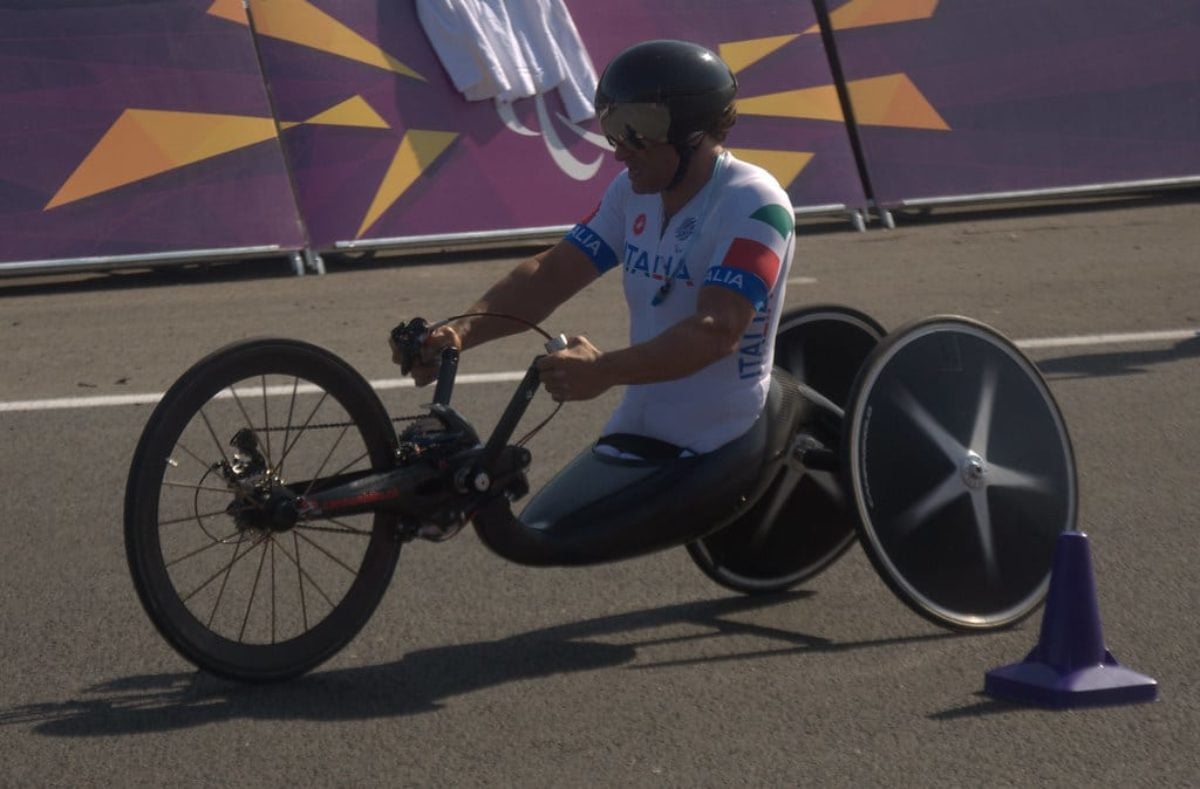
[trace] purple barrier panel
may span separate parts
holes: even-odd
[[[962,0],[940,3],[935,0],[829,0],[837,50],[851,97],[868,173],[877,201],[884,206],[958,197],[1193,178],[1200,176],[1200,55],[1200,12],[1195,0],[1166,0],[1095,3],[1087,0]]]
[[[151,3],[102,4],[75,0],[34,0],[0,5],[0,261],[74,261],[133,257],[166,258],[197,250],[263,250],[304,247],[304,238],[251,35],[228,18],[245,15],[239,1],[163,0]]]
[[[319,2],[252,0],[251,15],[296,183],[301,208],[314,248],[384,246],[425,237],[512,231],[570,225],[594,207],[610,179],[620,171],[592,119],[569,120],[577,107],[559,89],[499,106],[491,100],[468,101],[454,84],[423,26],[415,3],[379,3],[372,0],[327,0]],[[810,87],[834,96],[831,76],[811,5],[780,0],[755,3],[753,13],[723,0],[578,2],[566,4],[597,73],[616,52],[637,41],[658,37],[688,38],[722,51],[738,71],[747,107],[728,141],[731,149],[777,173],[798,206],[866,204],[841,113],[788,106],[787,91]]]

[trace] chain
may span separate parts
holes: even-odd
[[[354,426],[356,422],[349,421],[345,422],[331,422],[311,424],[304,426],[293,425],[289,426],[263,427],[253,427],[254,432],[283,432],[287,431],[298,432],[309,430],[338,428]],[[429,414],[411,416],[393,417],[391,423],[409,422],[427,418]]]

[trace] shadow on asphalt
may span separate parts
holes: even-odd
[[[1039,360],[1036,367],[1050,380],[1062,380],[1140,374],[1144,373],[1153,365],[1167,364],[1185,359],[1200,357],[1200,329],[1196,336],[1180,341],[1169,347],[1149,350],[1133,351],[1126,350],[1068,356]]]
[[[230,720],[249,719],[338,721],[411,715],[436,711],[445,699],[504,684],[560,674],[617,667],[635,661],[640,647],[735,636],[759,636],[782,645],[772,648],[732,654],[629,666],[641,670],[812,652],[838,652],[978,635],[940,632],[860,642],[836,643],[821,637],[725,618],[732,615],[789,603],[812,595],[804,591],[769,595],[732,597],[643,610],[540,629],[501,640],[440,647],[412,652],[394,663],[317,672],[287,683],[253,686],[224,681],[200,672],[131,676],[87,688],[77,700],[28,704],[0,712],[0,725],[32,725],[37,733],[57,737],[107,736],[176,730]],[[703,632],[654,636],[619,644],[588,640],[683,624],[704,628]]]

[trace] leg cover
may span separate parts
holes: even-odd
[[[803,402],[794,382],[785,373],[775,376],[765,411],[747,433],[711,453],[657,462],[616,458],[586,450],[572,461],[533,498],[518,520],[503,496],[490,501],[473,519],[481,540],[505,559],[527,565],[580,565],[615,561],[690,542],[727,524],[750,507],[778,472],[795,432]]]

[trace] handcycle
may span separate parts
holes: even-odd
[[[161,635],[180,655],[211,674],[246,682],[278,681],[304,674],[339,652],[366,623],[390,584],[403,545],[417,539],[445,541],[470,523],[483,543],[503,557],[526,565],[589,565],[684,546],[698,568],[723,587],[749,595],[784,591],[812,579],[859,541],[885,584],[916,613],[946,628],[977,631],[1008,627],[1030,615],[1045,599],[1056,537],[1075,526],[1077,493],[1073,453],[1062,414],[1036,367],[1007,339],[982,323],[964,317],[935,315],[889,333],[862,311],[831,305],[791,310],[780,317],[771,390],[763,413],[749,432],[711,453],[673,460],[626,459],[585,451],[563,469],[515,516],[511,505],[529,494],[530,449],[513,435],[540,385],[535,358],[486,440],[451,403],[459,354],[446,348],[428,411],[393,419],[362,375],[328,350],[290,339],[243,340],[214,352],[192,366],[164,395],[145,426],[132,460],[125,497],[125,541],[129,567],[140,601]],[[429,327],[419,318],[392,331],[409,365]],[[547,352],[561,343],[535,326],[547,339]]]

